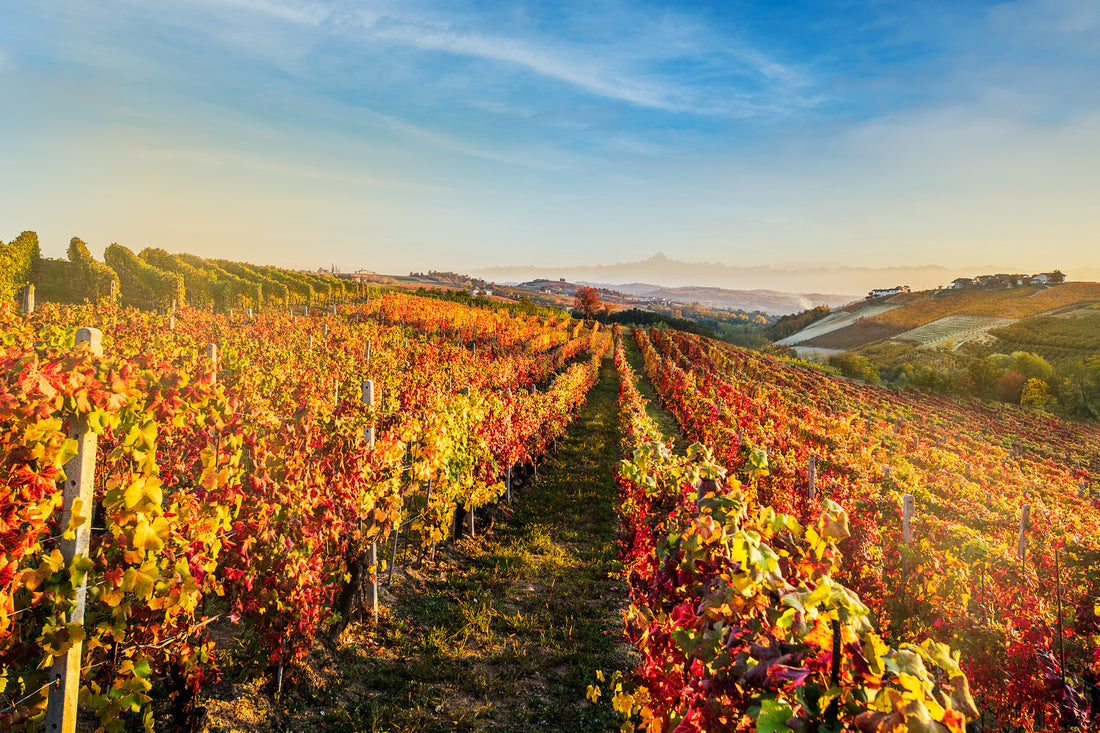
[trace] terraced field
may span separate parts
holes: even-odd
[[[991,329],[1005,326],[1014,322],[1014,319],[1000,318],[988,316],[956,315],[944,317],[896,336],[898,340],[914,341],[922,346],[931,347],[941,347],[953,342],[955,348],[964,343],[982,335]]]

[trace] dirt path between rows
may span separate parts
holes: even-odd
[[[382,593],[383,615],[377,628],[368,624],[352,625],[337,649],[318,646],[304,664],[288,671],[280,699],[272,697],[270,675],[234,681],[234,664],[227,664],[227,681],[206,695],[210,733],[236,731],[617,731],[622,721],[604,697],[594,704],[586,700],[586,687],[596,681],[597,671],[627,670],[635,666],[621,630],[626,590],[616,573],[615,469],[619,458],[617,416],[618,378],[609,358],[603,363],[599,380],[555,454],[540,466],[538,478],[516,491],[512,505],[502,503],[482,518],[488,529],[477,537],[446,546],[420,569],[399,567],[392,585]]]

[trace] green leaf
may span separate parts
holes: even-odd
[[[792,729],[785,724],[793,715],[793,710],[789,705],[780,703],[773,699],[763,699],[760,714],[756,722],[756,729],[758,733],[793,733]]]
[[[143,658],[135,663],[133,669],[135,675],[143,679],[147,679],[151,673],[151,668],[148,660]]]

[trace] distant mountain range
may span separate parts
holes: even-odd
[[[874,268],[849,266],[830,268],[780,269],[769,266],[731,266],[721,263],[691,263],[674,260],[659,252],[646,260],[608,265],[570,267],[498,266],[479,269],[471,273],[493,282],[516,283],[541,278],[604,283],[621,290],[625,284],[652,283],[673,288],[688,286],[737,290],[769,290],[784,293],[819,293],[826,291],[845,294],[850,299],[865,296],[870,289],[906,285],[916,291],[950,285],[956,277],[973,277],[980,274],[1013,273],[1035,274],[1025,270],[1000,266],[970,266],[962,268],[949,268],[938,265]],[[1069,269],[1052,262],[1051,269],[1060,267],[1070,280],[1100,280],[1100,267]]]
[[[720,309],[732,309],[750,312],[759,311],[774,315],[783,315],[808,309],[820,305],[827,305],[834,309],[852,301],[852,296],[840,294],[802,293],[788,293],[765,289],[749,290],[733,290],[715,287],[691,286],[672,288],[643,283],[612,284],[582,281],[578,284],[613,290],[640,297],[665,299],[686,304],[696,303],[706,307]]]

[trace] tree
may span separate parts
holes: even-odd
[[[592,314],[600,308],[601,303],[597,289],[587,286],[583,286],[576,292],[575,297],[574,309],[583,313],[586,320],[590,319]]]
[[[1050,400],[1050,395],[1047,383],[1040,379],[1036,378],[1031,378],[1025,383],[1021,397],[1021,405],[1028,407],[1043,408],[1047,406]]]
[[[838,368],[843,376],[858,379],[875,384],[880,383],[881,379],[875,366],[864,356],[849,352],[845,352],[828,358],[828,364]]]
[[[997,381],[997,395],[1000,400],[1013,404],[1020,404],[1024,386],[1027,379],[1020,371],[1014,369],[1004,375]]]
[[[967,373],[976,394],[985,397],[993,397],[998,381],[1004,374],[995,365],[992,361],[986,358],[976,358],[970,362],[967,368]]]

